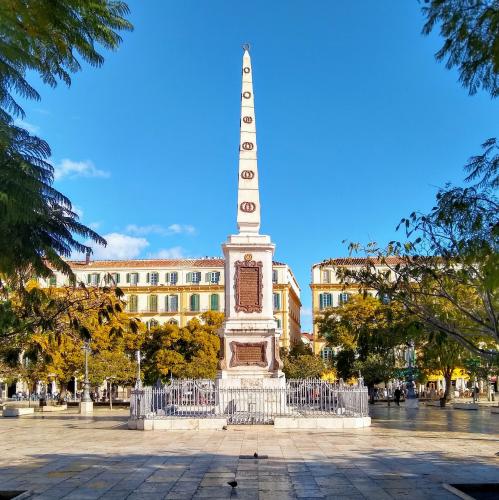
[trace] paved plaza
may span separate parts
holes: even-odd
[[[0,461],[0,490],[31,490],[33,498],[112,499],[156,499],[223,498],[264,499],[311,498],[388,499],[392,498],[431,499],[457,498],[442,487],[443,482],[490,482],[499,479],[499,415],[491,415],[487,409],[472,412],[434,408],[421,408],[413,418],[407,420],[404,408],[380,406],[374,408],[372,428],[338,432],[278,431],[269,426],[249,426],[231,427],[225,431],[175,432],[142,432],[126,430],[127,411],[97,411],[93,417],[79,417],[76,412],[14,419],[0,418],[0,438],[3,446]],[[256,453],[269,456],[257,460],[239,457]],[[237,479],[238,485],[234,491],[226,482]]]

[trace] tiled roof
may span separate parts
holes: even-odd
[[[113,268],[152,268],[150,269],[165,267],[193,268],[204,267],[223,267],[226,259],[214,257],[205,257],[207,258],[189,259],[145,259],[123,260],[92,260],[87,264],[83,261],[67,261],[73,269],[90,269]],[[273,265],[284,265],[282,262],[273,261]]]
[[[338,258],[333,258],[324,260],[320,263],[314,265],[314,267],[319,266],[319,267],[324,266],[360,266],[364,265],[369,261],[376,265],[377,264],[381,265],[382,264],[380,259],[373,257],[342,257]],[[404,263],[403,259],[394,256],[392,257],[386,257],[385,260],[387,264],[393,265],[399,263]]]

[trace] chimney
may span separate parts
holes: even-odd
[[[91,249],[89,247],[86,252],[85,260],[85,264],[88,265],[90,262]]]

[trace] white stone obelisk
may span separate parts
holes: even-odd
[[[221,338],[221,349],[217,385],[221,387],[275,387],[284,385],[284,377],[281,370],[282,366],[279,356],[279,337],[281,333],[273,316],[272,265],[275,246],[268,236],[259,234],[260,226],[260,206],[254,97],[251,59],[249,52],[249,47],[245,44],[243,53],[239,162],[238,199],[237,216],[238,234],[229,236],[227,240],[222,246],[225,258],[225,322],[219,333]]]

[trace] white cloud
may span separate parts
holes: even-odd
[[[168,230],[173,234],[178,234],[182,233],[189,234],[194,234],[195,230],[194,226],[191,225],[173,224],[169,226],[168,225]]]
[[[101,222],[99,221],[95,221],[88,224],[88,227],[94,230],[96,230],[101,226]]]
[[[106,178],[110,176],[110,173],[106,171],[98,169],[90,160],[79,161],[75,161],[65,158],[60,161],[59,163],[54,166],[54,179],[59,180],[65,177],[73,178],[80,177],[95,177]]]
[[[132,234],[139,235],[156,234],[164,236],[167,236],[175,234],[194,234],[195,230],[194,226],[190,225],[177,224],[173,224],[167,227],[155,224],[143,226],[141,226],[134,224],[130,224],[126,226],[125,231]]]
[[[15,119],[14,121],[14,125],[16,126],[24,129],[31,134],[36,134],[40,131],[40,127],[36,125],[30,123],[19,119]]]
[[[143,249],[149,246],[149,242],[144,238],[140,238],[118,233],[111,233],[103,235],[103,237],[107,242],[107,246],[105,247],[98,245],[86,243],[93,248],[93,253],[91,258],[96,259],[129,259],[138,257]]]
[[[178,246],[165,249],[161,249],[156,252],[148,254],[148,258],[169,259],[180,259],[185,257],[184,251],[181,246]]]

